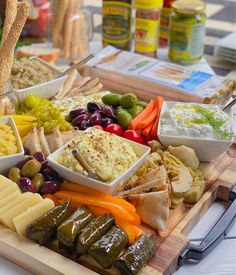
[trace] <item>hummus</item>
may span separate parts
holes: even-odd
[[[87,176],[87,173],[78,162],[71,154],[71,150],[75,149],[79,150],[83,157],[87,162],[90,167],[98,176],[104,183],[109,183],[125,172],[138,160],[138,156],[131,145],[123,139],[113,134],[102,131],[97,129],[92,130],[87,132],[79,132],[77,136],[72,140],[66,149],[60,155],[56,157],[56,161],[60,164],[74,171]]]
[[[18,151],[17,143],[16,138],[11,128],[12,127],[1,122],[0,123],[0,157],[17,153]]]
[[[208,105],[192,103],[175,103],[173,107],[166,111],[161,115],[160,126],[160,134],[164,135],[179,136],[185,136],[189,137],[206,139],[229,140],[232,138],[232,120],[230,115],[221,110],[221,107],[217,105]]]

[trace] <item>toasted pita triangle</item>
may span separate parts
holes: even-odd
[[[165,228],[169,215],[169,197],[168,192],[166,189],[165,191],[153,192],[141,194],[133,195],[131,195],[131,197],[135,202],[137,212],[141,217],[142,221],[147,224],[154,228],[156,230],[162,230]]]
[[[78,131],[72,130],[70,131],[65,131],[61,132],[61,136],[63,140],[63,142],[64,144],[70,141],[71,140],[77,135]]]
[[[38,134],[38,136],[42,150],[43,153],[47,158],[48,154],[49,156],[51,152],[49,146],[49,145],[45,136],[44,132],[44,128],[42,127],[40,127],[37,132]]]
[[[24,144],[25,147],[30,151],[30,155],[34,155],[37,152],[42,152],[42,149],[37,132],[37,128],[34,128],[26,137]]]
[[[54,129],[53,132],[47,135],[46,136],[47,141],[51,152],[53,152],[57,150],[58,149],[63,146],[64,142],[63,144],[63,140],[61,134],[61,133],[58,127]]]

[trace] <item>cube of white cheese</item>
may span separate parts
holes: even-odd
[[[51,200],[47,198],[45,199],[33,206],[29,208],[25,211],[14,218],[13,221],[15,227],[18,234],[22,236],[25,236],[25,232],[27,225],[31,224],[33,221],[40,217],[54,207],[54,202]]]
[[[0,219],[1,223],[10,229],[15,231],[16,230],[13,222],[13,219],[20,214],[29,208],[35,205],[43,200],[41,196],[39,194],[35,194],[31,193],[31,196],[21,202],[17,205],[6,212],[2,215]]]
[[[15,184],[15,183],[6,177],[2,175],[0,175],[0,191],[9,186],[10,185]]]
[[[6,205],[21,195],[21,191],[20,190],[16,190],[14,191],[10,194],[8,194],[5,198],[0,200],[0,208]]]
[[[2,190],[0,192],[0,200],[7,198],[5,197],[7,196],[16,190],[19,190],[19,188],[17,184],[15,183],[13,184],[8,186]]]
[[[17,197],[10,202],[0,208],[0,219],[1,217],[1,216],[9,210],[16,206],[21,202],[25,200],[29,197],[31,197],[32,193],[28,192],[24,192],[26,193],[22,193],[19,197]]]

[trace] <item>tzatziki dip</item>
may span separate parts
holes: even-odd
[[[216,105],[210,105],[191,103],[174,103],[172,107],[162,113],[160,121],[160,128],[159,133],[162,135],[181,136],[205,139],[227,140],[231,139],[233,135],[232,130],[232,117],[228,114],[223,111],[220,106]]]

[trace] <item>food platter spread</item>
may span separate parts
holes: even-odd
[[[198,219],[216,195],[219,186],[224,186],[229,191],[233,184],[233,178],[224,182],[225,171],[231,171],[234,163],[233,115],[224,112],[220,106],[195,103],[170,102],[158,95],[146,100],[139,98],[135,92],[115,93],[104,89],[98,78],[82,77],[76,69],[63,78],[57,77],[61,72],[41,59],[24,57],[20,60],[15,60],[12,70],[8,70],[6,75],[0,74],[0,89],[7,89],[9,79],[3,78],[8,74],[18,98],[18,106],[10,110],[5,107],[1,109],[0,128],[0,254],[36,273],[53,274],[78,273],[93,274],[93,270],[102,274],[137,274],[141,272],[148,274],[171,273],[176,267],[176,259],[189,242],[185,235]],[[28,5],[23,1],[22,8],[27,13]],[[12,65],[12,59],[6,55],[5,60]]]

